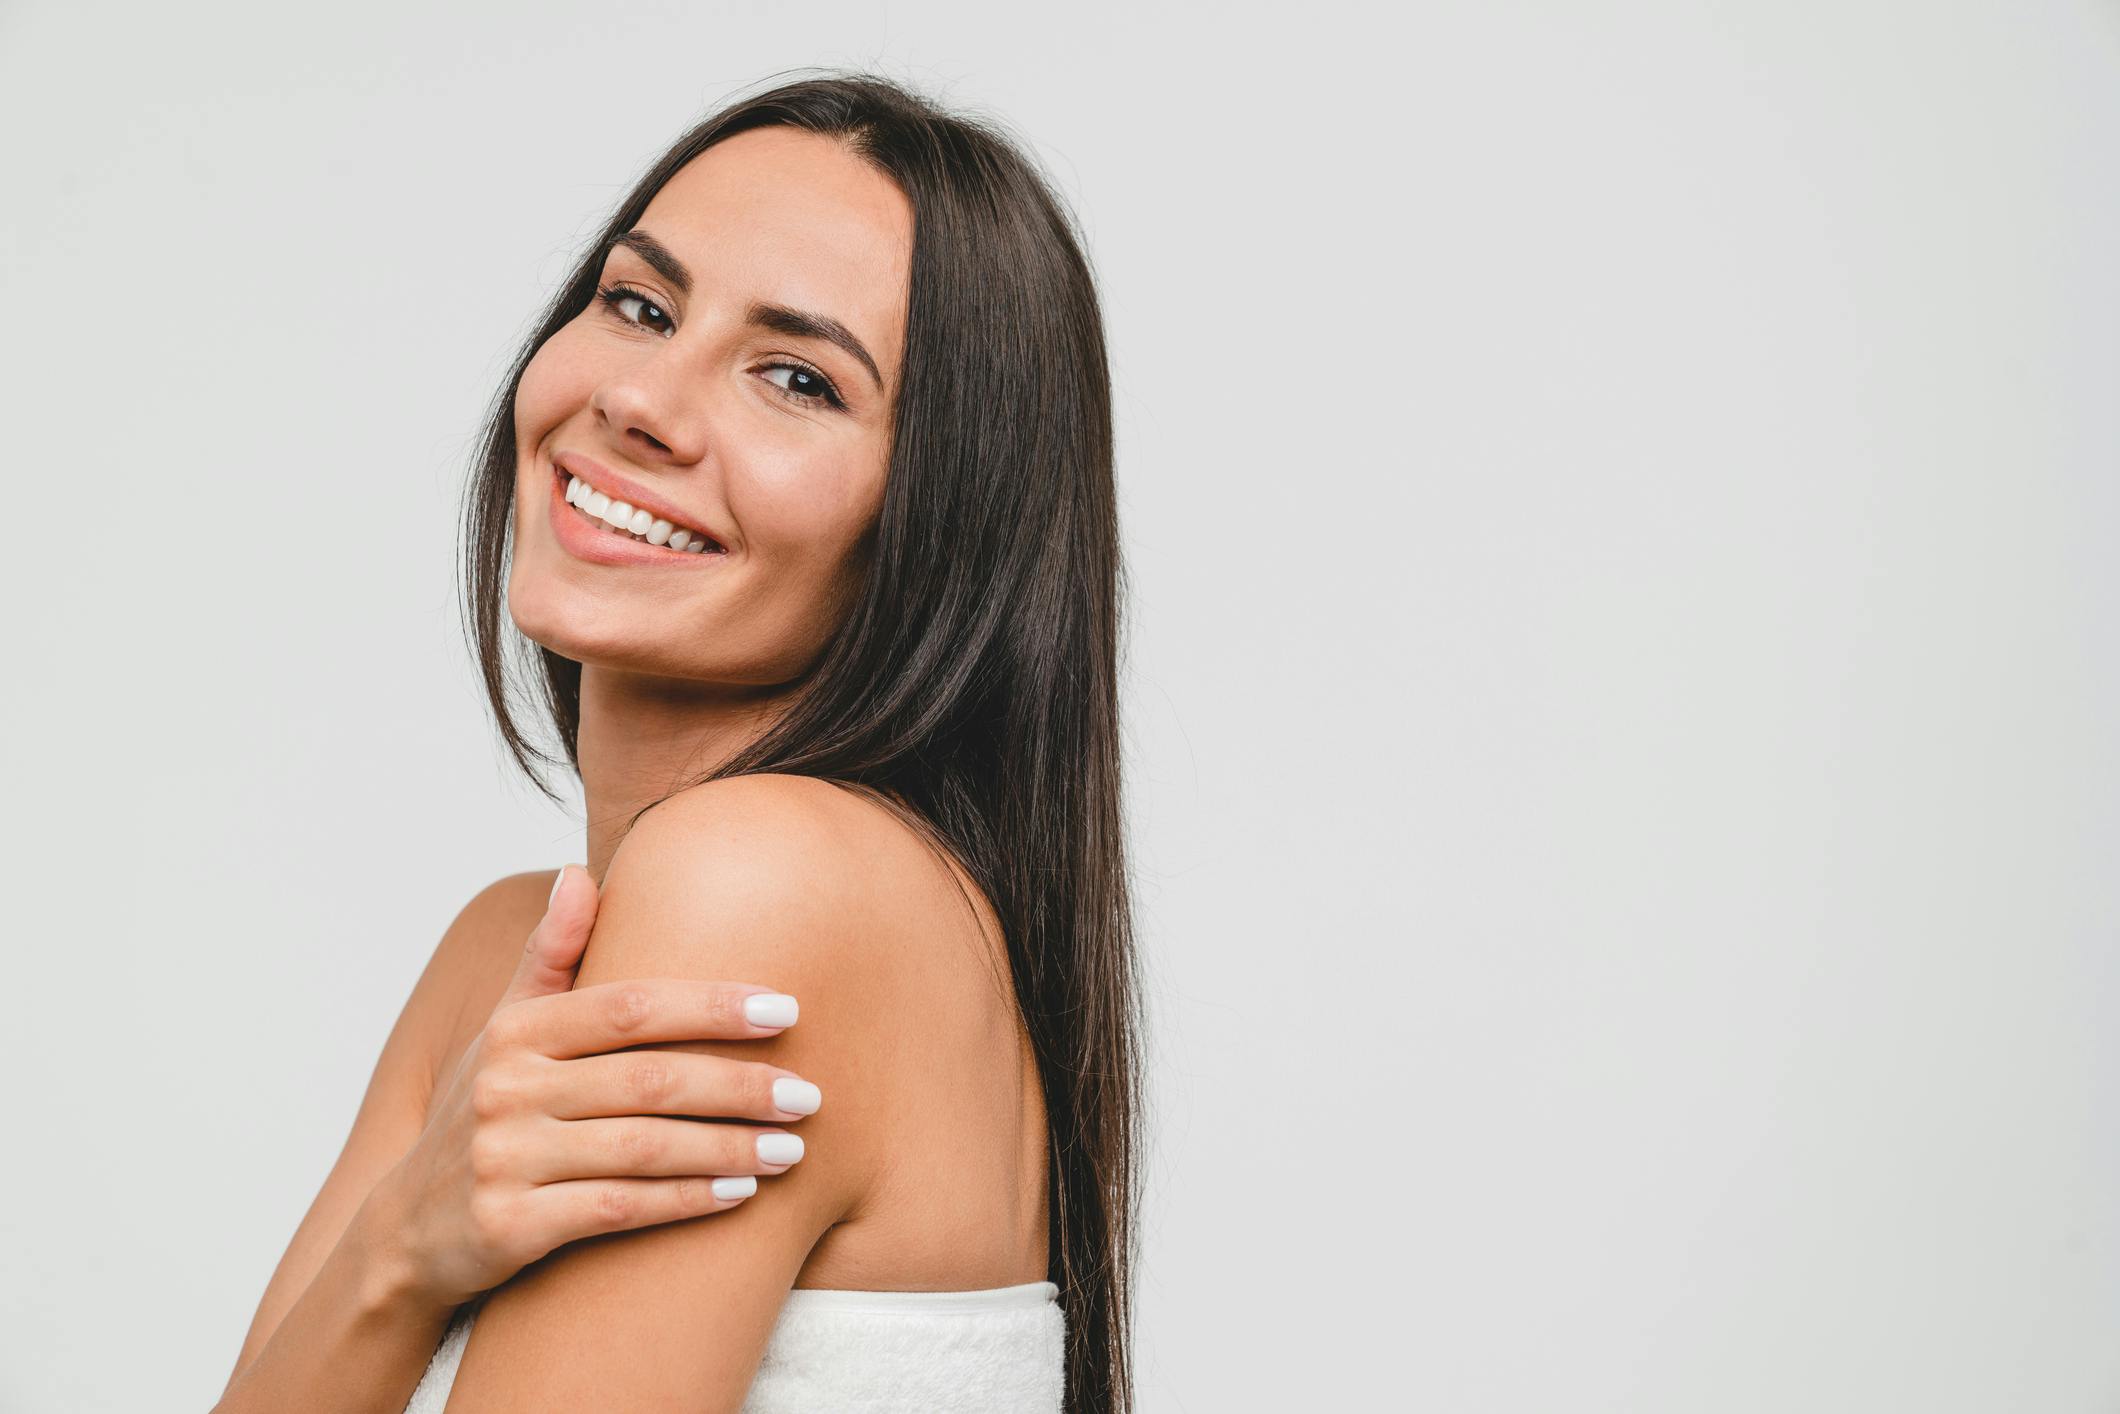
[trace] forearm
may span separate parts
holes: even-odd
[[[432,1356],[453,1308],[435,1305],[415,1293],[384,1238],[386,1218],[363,1207],[309,1285],[250,1363],[235,1377],[214,1409],[214,1414],[278,1414],[298,1408],[308,1414],[401,1414]]]

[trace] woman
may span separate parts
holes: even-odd
[[[490,420],[465,513],[468,615],[498,726],[520,766],[544,788],[510,704],[500,597],[530,650],[537,696],[584,787],[587,866],[490,885],[450,929],[391,1035],[345,1151],[273,1278],[220,1409],[520,1409],[1062,1407],[1097,1411],[1130,1407],[1128,1321],[1139,1094],[1137,996],[1122,848],[1116,713],[1118,558],[1107,367],[1094,285],[1067,216],[1027,160],[987,125],[946,113],[890,82],[860,74],[797,81],[735,104],[686,133],[628,195],[523,349]]]

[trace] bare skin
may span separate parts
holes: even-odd
[[[947,1171],[907,1179],[907,1191],[876,1202],[858,1221],[835,1225],[805,1259],[795,1286],[841,1289],[970,1289],[1045,1279],[1047,1262],[1043,1115],[1035,1061],[1023,1036],[1021,1054],[1002,1067],[987,1046],[965,1046],[963,1054],[931,1057],[935,1084],[952,1092],[953,1107],[892,1115],[891,1142],[910,1153],[951,1154]],[[932,983],[961,995],[960,1009],[982,1013],[981,1026],[1001,1026],[1005,1019],[993,998],[990,968],[1006,969],[1006,958],[988,942],[1000,933],[990,907],[958,866],[948,866],[978,901],[985,937],[970,923],[937,862],[902,828],[872,807],[848,800],[849,824],[872,838],[879,876],[897,870],[907,912],[931,919],[947,941],[930,960]],[[437,1072],[453,1070],[507,985],[525,934],[539,921],[550,874],[524,875],[495,922],[484,971],[466,976],[458,1016],[436,1039]],[[740,1048],[672,1043],[657,1048],[736,1056],[770,1064],[774,1053],[769,1042]],[[965,1132],[1013,1135],[1012,1143],[959,1147]],[[773,1184],[763,1178],[753,1203],[772,1200]],[[763,1127],[806,1134],[805,1121]],[[973,1102],[966,1076],[986,1076]],[[815,1011],[806,1011],[799,1027],[816,1024]],[[846,1110],[835,1090],[825,1102]]]
[[[893,184],[827,139],[771,127],[737,136],[695,159],[659,192],[636,227],[690,269],[690,290],[634,250],[614,249],[601,275],[616,304],[597,298],[533,358],[517,394],[517,533],[508,608],[527,636],[582,664],[580,738],[588,875],[610,893],[576,986],[647,977],[739,978],[800,996],[803,1022],[774,1040],[670,1042],[659,1049],[763,1063],[820,1083],[825,1109],[799,1122],[810,1151],[728,1212],[571,1243],[491,1292],[452,1393],[451,1410],[561,1408],[583,1399],[737,1406],[787,1287],[967,1290],[1046,1276],[1045,1118],[993,911],[956,862],[938,858],[884,808],[820,781],[763,776],[693,788],[649,812],[629,849],[622,828],[639,807],[738,750],[784,710],[839,619],[881,500],[904,325],[912,213]],[[295,1370],[327,1353],[364,1362],[373,1390],[334,1388],[332,1408],[396,1411],[447,1313],[387,1277],[418,1212],[402,1169],[509,986],[553,875],[500,880],[457,923],[392,1036],[357,1134],[289,1253],[287,1291],[267,1294],[245,1354],[285,1316],[284,1382],[224,1409],[273,1407],[267,1390],[314,1392]],[[712,562],[615,565],[582,555],[555,526],[555,454],[588,457],[711,534],[721,555]],[[757,300],[826,314],[854,333],[876,369],[829,340],[755,328],[743,317]]]
[[[697,1126],[661,1115],[785,1117],[758,1103],[783,1070],[754,1062],[691,1055],[669,1059],[670,1087],[648,1098],[632,1080],[642,1062],[626,1052],[652,1036],[749,1038],[777,1034],[792,1022],[784,1014],[753,1022],[743,1001],[768,987],[647,978],[623,987],[658,997],[657,1031],[633,1024],[634,998],[616,1006],[612,986],[573,990],[600,901],[594,884],[577,865],[554,888],[501,996],[479,996],[491,1015],[441,1071],[436,1061],[444,1028],[463,1016],[467,981],[482,976],[535,875],[505,878],[476,895],[444,934],[384,1045],[349,1137],[266,1287],[219,1408],[226,1410],[299,1407],[314,1411],[396,1409],[430,1355],[439,1328],[457,1305],[563,1243],[613,1230],[725,1210],[743,1197],[713,1192],[710,1176],[784,1173],[756,1151],[731,1154],[737,1126]],[[617,1116],[621,1125],[684,1124],[685,1145],[661,1156],[709,1177],[644,1177],[641,1153],[612,1150],[600,1119],[579,1125],[553,1122],[583,1116]],[[624,1186],[643,1191],[620,1220],[594,1190]],[[555,1163],[583,1182],[548,1184]],[[491,1105],[496,1079],[515,1103]],[[543,1126],[534,1145],[516,1142],[526,1127]],[[359,1384],[342,1378],[349,1362],[367,1373]],[[525,1072],[542,1073],[539,1086],[521,1084]]]

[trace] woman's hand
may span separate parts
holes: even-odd
[[[569,991],[596,915],[598,891],[585,869],[563,868],[509,987],[435,1102],[425,1132],[370,1195],[370,1230],[385,1244],[402,1290],[436,1305],[455,1305],[497,1285],[558,1246],[584,1237],[720,1212],[756,1192],[756,1175],[781,1173],[802,1157],[802,1139],[777,1127],[699,1122],[684,1115],[786,1123],[818,1109],[818,1090],[783,1068],[682,1051],[621,1049],[655,1042],[770,1038],[796,1020],[796,1000],[755,985],[671,979],[628,980]]]

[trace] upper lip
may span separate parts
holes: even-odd
[[[670,503],[642,484],[628,479],[589,457],[570,451],[560,451],[553,456],[553,463],[558,470],[579,478],[613,499],[650,512],[653,516],[669,521],[675,526],[705,535],[717,545],[726,548],[727,541],[701,518]]]

